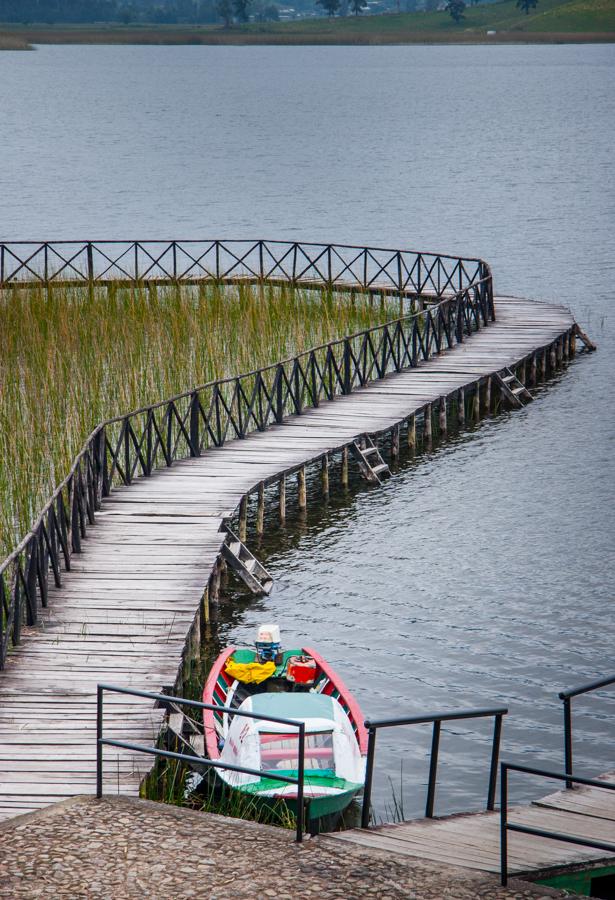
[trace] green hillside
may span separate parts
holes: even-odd
[[[125,26],[113,25],[4,27],[4,37],[14,42],[19,39],[33,43],[172,44],[360,44],[547,42],[615,41],[615,0],[538,0],[537,8],[528,15],[517,9],[515,0],[504,0],[498,3],[468,6],[461,23],[455,23],[447,12],[440,12],[351,16],[235,26],[226,29],[221,26]]]

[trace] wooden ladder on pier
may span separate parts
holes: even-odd
[[[510,368],[506,368],[496,374],[504,394],[516,407],[524,407],[535,398],[528,389],[514,373]]]
[[[378,448],[370,437],[366,435],[361,442],[365,444],[363,447],[359,442],[354,442],[351,447],[353,454],[358,462],[361,473],[369,482],[379,484],[381,483],[383,478],[389,477],[391,474],[389,466],[384,460]]]
[[[222,556],[235,573],[239,576],[253,593],[259,595],[270,593],[273,585],[273,579],[264,567],[239,538],[226,526],[227,535],[222,548]]]
[[[188,763],[189,768],[200,774],[204,772],[203,760],[205,756],[205,739],[202,727],[195,720],[191,718],[179,704],[169,702],[167,707],[168,713],[164,738],[166,749],[175,750],[195,758],[194,764]]]

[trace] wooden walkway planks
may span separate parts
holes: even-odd
[[[40,627],[28,630],[0,677],[0,819],[65,797],[94,790],[95,761],[95,687],[101,681],[156,691],[175,682],[185,640],[222,542],[221,519],[234,513],[242,496],[254,487],[342,447],[363,433],[382,433],[439,398],[522,359],[538,348],[547,347],[574,325],[567,309],[510,298],[497,300],[497,322],[469,338],[466,342],[415,369],[391,376],[240,441],[234,441],[114,491],[101,510],[60,590],[52,589]],[[106,704],[109,735],[150,745],[158,733],[163,713],[134,698],[110,696]],[[106,749],[106,790],[134,794],[150,765],[150,758]]]
[[[363,846],[441,863],[493,872],[500,872],[500,818],[498,812],[451,816],[440,819],[424,819],[393,825],[387,825],[365,830],[357,829],[328,835],[329,839],[345,841]],[[559,791],[530,805],[510,808],[509,818],[511,822],[584,838],[615,843],[615,798],[612,793],[594,788],[581,787],[573,790]],[[612,857],[602,851],[535,836],[510,832],[508,841],[509,871],[515,873],[536,871]],[[615,781],[614,773],[603,778]]]

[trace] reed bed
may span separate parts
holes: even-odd
[[[365,297],[356,297],[352,303],[348,295],[269,286],[218,287],[214,285],[153,287],[112,285],[91,291],[85,286],[72,286],[13,288],[0,292],[0,559],[4,558],[28,530],[55,487],[66,477],[71,463],[85,439],[98,422],[208,382],[258,368],[303,351],[311,347],[396,317],[399,309],[397,299],[374,305]]]

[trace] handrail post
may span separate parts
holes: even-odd
[[[495,807],[495,799],[497,776],[497,770],[501,741],[502,719],[502,715],[498,714],[495,718],[489,781],[487,808],[488,811],[493,811]]]
[[[565,774],[573,776],[573,761],[572,738],[571,697],[563,697],[564,711],[564,740]],[[567,789],[572,789],[573,783],[567,779],[565,784]]]
[[[277,367],[276,376],[276,405],[275,418],[277,424],[282,424],[284,415],[283,404],[283,364],[279,363]]]
[[[351,393],[351,363],[350,340],[347,336],[344,340],[343,357],[343,393],[347,395]]]
[[[365,829],[369,828],[372,782],[373,778],[375,754],[376,734],[376,728],[370,726],[368,722],[364,724],[368,729],[368,742],[366,768],[362,807],[361,828]]]
[[[92,242],[88,242],[87,245],[86,256],[87,254],[87,263],[88,281],[91,289],[92,288],[94,279],[93,251]]]
[[[96,731],[96,796],[99,800],[102,796],[103,790],[103,694],[104,688],[99,684],[97,687],[97,708]]]
[[[506,887],[508,880],[508,858],[507,835],[507,818],[508,786],[507,782],[508,774],[506,763],[502,763],[500,770],[500,855],[501,885]]]
[[[301,843],[303,839],[303,821],[305,812],[304,807],[304,786],[305,764],[305,723],[300,721],[299,726],[298,770],[297,799],[296,826],[296,842]]]
[[[437,720],[433,722],[432,744],[430,758],[430,765],[425,817],[429,819],[433,817],[435,793],[439,748],[441,725],[441,721]]]
[[[200,410],[199,396],[197,390],[191,395],[190,406],[190,453],[191,457],[196,457],[200,456],[200,438],[199,434],[200,428],[199,414]]]

